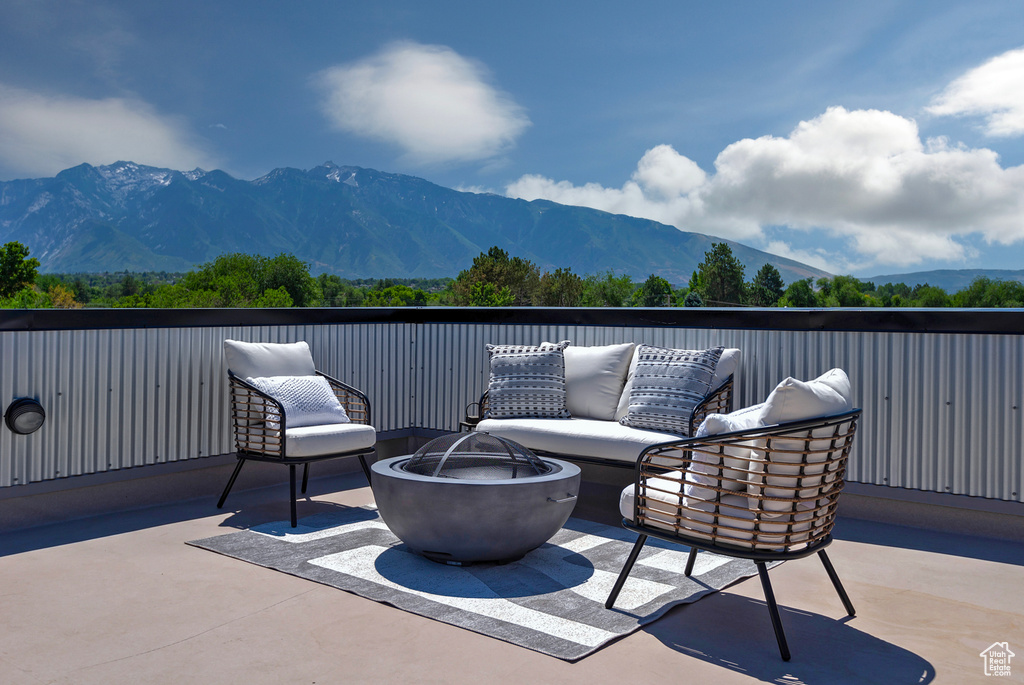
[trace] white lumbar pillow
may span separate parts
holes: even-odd
[[[761,419],[764,426],[815,418],[841,413],[852,409],[851,390],[850,380],[842,369],[835,368],[810,381],[802,381],[789,377],[780,382],[764,403]]]
[[[564,351],[565,377],[568,409],[572,417],[608,420],[614,420],[630,363],[633,357],[634,342],[602,346],[578,347],[569,346]]]
[[[350,419],[326,378],[315,376],[304,376],[248,377],[246,382],[280,402],[285,413],[286,428],[334,424],[349,423]],[[265,418],[270,429],[279,430],[281,418],[277,412],[268,411]]]
[[[292,343],[253,343],[231,340],[224,340],[224,354],[228,369],[240,378],[283,376],[315,376],[316,370],[308,344],[304,341]]]
[[[716,498],[716,491],[701,486],[716,486],[739,492],[747,491],[747,485],[743,483],[748,476],[747,471],[750,467],[751,449],[757,441],[747,441],[722,448],[722,462],[725,468],[720,468],[718,455],[696,450],[693,454],[694,462],[692,470],[687,472],[686,477],[685,495],[689,498],[712,500]],[[738,410],[729,414],[711,414],[706,417],[696,432],[696,437],[704,437],[756,428],[762,425],[760,419],[763,406],[759,404]],[[719,476],[727,479],[720,481]]]

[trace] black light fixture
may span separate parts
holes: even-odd
[[[37,400],[29,398],[20,398],[13,401],[8,407],[4,416],[5,423],[12,432],[19,434],[29,434],[34,432],[42,426],[45,420],[45,411]]]

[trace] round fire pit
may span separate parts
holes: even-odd
[[[519,444],[482,432],[441,436],[423,446],[413,455],[381,460],[372,465],[372,489],[380,515],[394,534],[413,550],[434,561],[457,564],[487,561],[513,561],[546,542],[568,519],[575,505],[581,476],[579,466],[556,459],[541,459]]]

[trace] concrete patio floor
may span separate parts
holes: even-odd
[[[771,572],[793,656],[792,662],[781,662],[756,576],[689,605],[573,664],[298,578],[187,546],[184,541],[218,535],[259,522],[287,518],[286,487],[234,492],[222,512],[209,497],[95,516],[0,534],[0,682],[5,685],[159,683],[599,683],[987,683],[980,652],[995,642],[1007,642],[1019,655],[1006,682],[1024,682],[1024,544],[950,534],[841,517],[829,554],[859,613],[848,619],[821,565],[813,558],[786,563]],[[300,518],[333,507],[369,504],[373,497],[360,473],[311,480],[309,498],[298,505]]]

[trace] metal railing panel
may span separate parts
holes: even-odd
[[[406,321],[66,330],[0,331],[0,394],[5,406],[17,396],[38,397],[47,411],[47,423],[35,434],[22,437],[0,428],[0,487],[229,453],[232,449],[222,348],[224,338],[278,342],[309,341],[317,367],[365,391],[372,400],[374,426],[384,432],[415,428],[455,431],[467,403],[475,401],[487,385],[487,342],[532,344],[567,339],[578,345],[602,345],[631,341],[676,348],[739,347],[744,355],[736,386],[737,407],[761,402],[786,375],[808,380],[835,366],[845,369],[851,379],[855,403],[865,411],[847,474],[852,481],[1021,502],[1024,485],[1021,455],[1024,451],[1024,334],[893,332],[704,328],[660,325],[585,325],[572,322],[573,312],[565,311],[565,324],[496,323],[492,312],[481,322]]]

